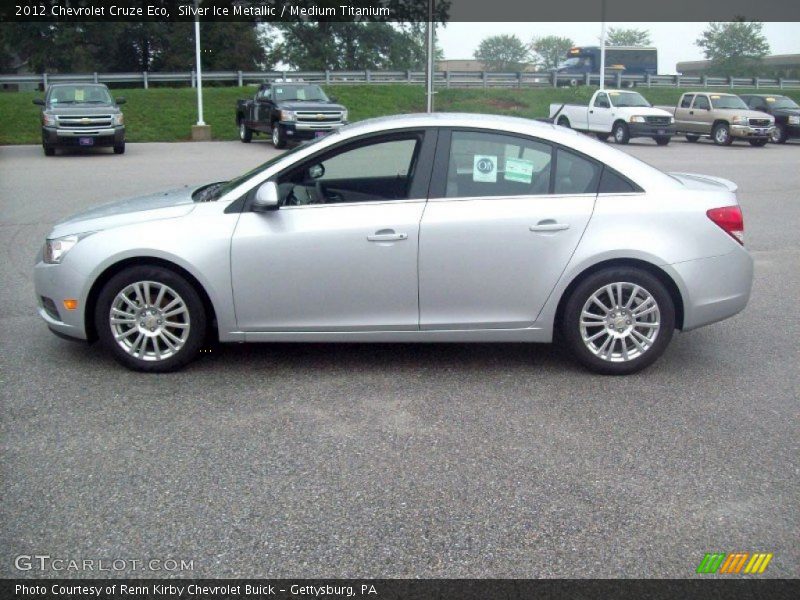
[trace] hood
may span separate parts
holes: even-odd
[[[800,116],[800,109],[794,108],[776,108],[772,110],[773,116]]]
[[[50,105],[46,107],[47,112],[63,116],[77,115],[82,116],[93,113],[100,114],[115,114],[121,112],[120,108],[115,105],[108,104],[88,103],[78,103],[80,104]]]
[[[72,216],[54,226],[49,238],[86,232],[103,230],[139,222],[179,217],[188,214],[196,206],[191,196],[199,187],[187,187],[145,196],[126,199],[104,204]]]
[[[278,107],[285,110],[316,111],[337,110],[342,111],[347,110],[342,105],[330,102],[316,101],[282,101],[278,103]]]
[[[704,191],[717,191],[726,190],[730,192],[735,192],[738,188],[737,184],[729,180],[713,176],[689,173],[680,173],[670,172],[668,174],[679,181],[686,187],[690,189]]]

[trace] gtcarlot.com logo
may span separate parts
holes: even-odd
[[[36,554],[32,555],[19,555],[14,558],[14,568],[20,571],[84,572],[121,572],[142,571],[165,572],[190,571],[194,570],[193,560],[149,558],[145,559],[137,558],[104,558],[98,559],[53,557],[49,555]]]
[[[755,553],[741,552],[739,553],[706,553],[698,568],[697,566],[696,572],[702,574],[737,574],[741,573],[748,574],[760,574],[764,572],[769,564],[773,557],[773,553]]]

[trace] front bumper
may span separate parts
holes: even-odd
[[[682,330],[686,331],[731,317],[743,310],[749,301],[753,278],[753,259],[744,248],[735,248],[731,253],[720,256],[677,263],[665,267],[674,281],[679,282],[684,306],[684,317]]]
[[[107,147],[122,144],[125,140],[125,125],[107,127],[97,128],[66,128],[55,126],[48,126],[42,127],[42,138],[43,144],[51,146],[68,147],[73,147],[84,146],[81,142],[81,138],[92,138],[93,141],[92,146]]]
[[[344,122],[311,123],[291,121],[282,121],[279,123],[289,139],[312,139],[317,136],[333,132],[337,130],[347,123]]]
[[[800,125],[794,124],[785,124],[786,131],[788,136],[793,138],[796,137],[800,137]]]
[[[752,139],[768,139],[774,130],[774,126],[764,127],[755,127],[747,125],[731,125],[730,129],[732,137]]]
[[[676,135],[676,129],[674,124],[661,125],[646,123],[628,123],[628,126],[630,137],[671,137]]]
[[[52,331],[57,334],[81,340],[87,340],[87,334],[85,329],[84,314],[86,298],[83,292],[83,276],[64,264],[49,264],[42,262],[40,258],[34,268],[34,286],[37,303],[37,311],[41,317]],[[64,306],[62,301],[67,298],[78,299],[78,307],[74,310],[67,310]]]

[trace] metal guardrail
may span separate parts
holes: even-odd
[[[425,71],[366,71],[203,71],[203,81],[235,83],[240,86],[282,78],[298,80],[321,84],[425,84]],[[574,85],[599,85],[599,74],[568,75],[545,72],[436,71],[435,76],[435,87],[454,88],[522,88],[551,87]],[[606,85],[614,87],[649,87],[755,88],[800,89],[800,80],[794,79],[749,77],[723,77],[668,75],[629,75],[618,73],[606,75]],[[32,84],[46,86],[51,83],[65,82],[133,83],[148,88],[151,83],[180,83],[195,86],[195,71],[171,72],[86,73],[80,74],[53,73],[0,75],[0,84]]]

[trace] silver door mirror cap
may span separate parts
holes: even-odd
[[[252,206],[253,211],[258,212],[263,212],[273,210],[277,210],[279,207],[279,201],[278,188],[275,182],[267,181],[258,188]]]

